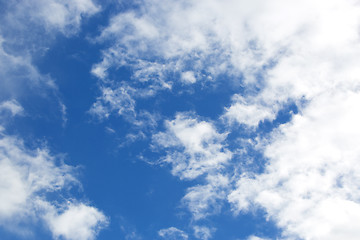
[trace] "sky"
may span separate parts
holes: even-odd
[[[321,240],[358,239],[360,235],[360,10],[360,0],[304,0],[300,1],[278,0],[131,0],[0,0],[0,239],[113,240],[211,240]]]

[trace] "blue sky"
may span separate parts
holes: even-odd
[[[200,0],[196,1],[148,0],[125,1],[67,0],[18,0],[0,2],[0,239],[53,239],[76,240],[113,239],[135,240],[160,239],[190,240],[195,239],[263,240],[274,239],[289,240],[358,239],[360,226],[360,147],[360,107],[360,73],[358,65],[360,53],[359,23],[360,7],[358,1],[345,0],[291,1]]]

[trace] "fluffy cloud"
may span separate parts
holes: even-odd
[[[170,121],[166,121],[166,125],[167,131],[159,133],[153,136],[153,140],[156,145],[160,147],[169,149],[164,162],[172,164],[172,173],[178,176],[182,179],[193,179],[205,173],[210,173],[221,169],[231,157],[231,152],[224,147],[223,142],[227,135],[218,133],[215,128],[211,123],[204,121],[200,121],[185,114],[178,114],[174,120]]]
[[[252,126],[265,119],[273,119],[279,109],[289,101],[293,101],[301,108],[304,101],[310,101],[327,92],[342,91],[359,88],[359,83],[357,62],[360,49],[358,42],[358,17],[360,13],[359,5],[352,1],[339,1],[335,0],[316,4],[311,7],[312,3],[307,1],[296,3],[277,1],[283,6],[279,8],[273,8],[276,4],[262,13],[260,18],[251,18],[256,24],[252,29],[259,39],[258,43],[265,48],[261,51],[270,52],[279,43],[283,43],[283,54],[273,55],[273,61],[269,66],[264,68],[260,73],[259,89],[258,93],[239,98],[227,110],[224,117]],[[259,23],[265,19],[269,21],[263,25],[269,27],[262,32],[258,32]],[[276,22],[282,18],[284,22]],[[294,7],[298,9],[293,13]],[[292,16],[287,15],[291,12]]]
[[[31,225],[37,221],[43,221],[52,232],[55,237],[61,237],[65,239],[93,239],[99,230],[106,225],[107,219],[101,211],[84,203],[77,203],[73,200],[64,202],[62,194],[71,187],[79,184],[75,176],[75,168],[62,163],[58,156],[53,156],[47,148],[29,149],[23,142],[21,138],[5,134],[5,128],[0,127],[0,194],[2,198],[0,205],[0,225],[7,229],[21,233],[26,225],[31,231]],[[5,118],[20,114],[24,111],[20,104],[15,100],[5,100],[9,99],[20,99],[36,88],[38,95],[45,95],[50,91],[57,91],[56,84],[50,76],[42,74],[33,63],[33,59],[43,55],[59,33],[69,36],[78,32],[81,21],[84,17],[95,14],[100,9],[90,0],[84,0],[66,1],[56,0],[46,1],[40,0],[34,1],[20,0],[15,2],[4,2],[0,4],[5,13],[0,16],[1,23],[0,30],[0,90],[1,98],[0,113]],[[66,123],[66,106],[59,102],[64,124]]]
[[[358,125],[360,118],[360,112],[358,106],[360,95],[358,91],[348,91],[343,93],[331,93],[325,94],[315,99],[298,115],[290,122],[281,126],[277,131],[273,132],[271,142],[265,146],[264,153],[269,160],[264,173],[253,176],[243,176],[238,183],[238,189],[229,194],[229,199],[234,205],[235,211],[245,211],[255,207],[264,208],[270,217],[276,221],[278,225],[284,229],[284,237],[298,236],[304,239],[356,239],[359,233],[360,207],[359,183],[360,175],[357,170],[359,167],[360,149],[357,143],[360,139],[360,129]]]
[[[240,124],[243,124],[247,126],[254,127],[258,126],[259,122],[266,119],[271,120],[275,119],[277,110],[274,105],[269,105],[265,102],[261,101],[261,99],[257,98],[252,98],[246,99],[239,95],[233,95],[233,103],[230,107],[226,109],[226,113],[222,117],[227,120],[231,123],[236,122]]]
[[[186,240],[188,239],[188,235],[185,232],[174,227],[169,227],[171,228],[163,229],[159,230],[158,232],[159,236],[160,236],[165,239],[172,240],[172,239],[177,240],[182,240],[180,239]]]
[[[61,193],[65,191],[75,184],[79,184],[75,176],[75,168],[60,162],[56,156],[52,156],[47,148],[40,148],[33,150],[26,147],[21,139],[7,135],[1,131],[0,142],[0,194],[2,198],[0,205],[0,225],[8,229],[21,233],[20,228],[16,229],[18,224],[30,226],[32,221],[30,220],[43,220],[55,236],[62,236],[66,239],[93,239],[100,228],[106,225],[107,220],[103,213],[95,208],[81,203],[75,204],[70,201],[66,202],[56,202],[48,199],[49,194],[62,198]]]
[[[358,1],[346,0],[311,1],[307,0],[298,2],[282,0],[269,1],[257,0],[251,2],[230,0],[170,1],[149,0],[141,2],[139,9],[122,12],[112,18],[109,25],[103,29],[97,41],[113,41],[113,45],[104,51],[102,61],[93,66],[93,73],[101,79],[106,79],[109,72],[122,66],[132,69],[132,78],[137,85],[155,92],[159,89],[169,89],[175,84],[191,84],[215,79],[223,73],[227,79],[239,79],[245,91],[234,96],[232,102],[225,109],[222,118],[227,120],[225,124],[236,122],[249,127],[256,133],[256,128],[262,120],[274,120],[282,107],[292,101],[300,111],[290,122],[272,131],[270,139],[257,138],[268,162],[263,173],[244,172],[236,189],[227,197],[237,212],[246,211],[260,206],[284,231],[284,237],[311,239],[354,239],[358,236],[359,208],[357,159],[360,155],[356,144],[359,140],[359,112],[356,106],[359,101],[360,75],[358,64],[360,51],[359,38],[359,26],[360,6]],[[168,150],[164,161],[172,164],[172,173],[183,179],[193,179],[205,173],[211,175],[228,163],[232,155],[222,144],[227,135],[217,133],[212,124],[179,114],[175,119],[166,123],[167,130],[154,136],[154,143]],[[192,212],[204,217],[210,208],[201,209],[194,206],[210,206],[218,194],[213,184],[191,187],[184,199]]]
[[[167,1],[150,0],[142,1],[138,9],[122,12],[112,18],[109,25],[102,32],[98,40],[116,42],[113,46],[104,51],[102,63],[94,65],[93,71],[99,78],[105,78],[108,71],[123,65],[132,68],[134,81],[148,82],[145,88],[169,88],[176,79],[186,83],[194,83],[200,80],[216,79],[219,74],[225,74],[229,79],[237,78],[241,80],[248,91],[243,98],[238,98],[228,109],[225,115],[229,120],[252,126],[256,126],[259,121],[272,118],[285,102],[304,98],[310,99],[315,95],[334,87],[347,84],[354,85],[354,76],[358,76],[357,57],[359,52],[357,26],[359,7],[355,2],[334,0],[315,3],[307,0],[296,3],[283,0],[268,2],[258,0],[250,2],[229,0],[223,1]]]

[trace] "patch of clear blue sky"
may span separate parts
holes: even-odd
[[[101,122],[95,121],[87,112],[99,94],[97,79],[90,74],[91,67],[101,59],[101,50],[107,44],[91,43],[87,39],[98,34],[101,27],[106,26],[111,16],[132,6],[129,2],[116,7],[110,1],[99,14],[85,21],[79,34],[66,38],[60,35],[44,56],[35,59],[35,64],[43,74],[48,74],[55,80],[59,90],[45,95],[27,94],[20,100],[28,114],[23,118],[16,118],[10,125],[10,133],[23,136],[27,144],[34,142],[33,145],[40,144],[44,141],[55,154],[66,153],[65,162],[71,165],[82,166],[79,170],[83,191],[72,190],[75,197],[88,200],[92,204],[102,210],[111,220],[109,227],[100,233],[99,239],[120,239],[126,235],[120,225],[129,226],[145,239],[158,239],[157,232],[160,228],[176,227],[192,234],[189,225],[191,217],[188,211],[180,205],[180,201],[188,187],[201,183],[201,179],[193,181],[182,181],[170,174],[169,167],[152,166],[138,159],[139,154],[156,161],[162,153],[153,153],[149,148],[151,133],[164,130],[163,121],[167,119],[173,119],[177,112],[190,111],[206,119],[216,122],[226,106],[230,106],[232,94],[244,91],[239,83],[241,78],[235,80],[225,75],[216,78],[216,86],[204,82],[185,87],[186,91],[180,92],[184,86],[178,84],[170,91],[164,90],[152,97],[137,100],[136,109],[158,113],[161,117],[155,130],[146,132],[149,138],[119,147],[127,133],[135,131],[130,124],[121,117],[113,117]],[[265,221],[263,212],[233,216],[228,205],[224,203],[223,212],[199,222],[217,228],[213,239],[244,239],[249,235],[254,234],[274,238],[279,235],[279,231],[272,222]],[[238,148],[236,138],[247,136],[251,138],[257,134],[265,134],[275,127],[291,119],[291,111],[297,111],[295,104],[289,104],[278,116],[275,121],[261,123],[258,130],[250,134],[239,126],[234,128],[228,139],[230,149]],[[128,69],[120,68],[114,72],[114,80],[132,81]],[[68,121],[63,129],[59,103],[59,98],[66,105]],[[35,231],[36,239],[47,239],[52,237],[39,229]],[[15,239],[14,235],[0,230],[1,239]],[[104,130],[109,126],[116,130],[116,134],[110,134]],[[259,162],[264,161],[259,153],[253,152]],[[217,127],[222,131],[223,126],[218,123]]]

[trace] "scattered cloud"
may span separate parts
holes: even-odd
[[[268,161],[264,173],[252,175],[244,174],[238,182],[237,187],[229,196],[229,200],[233,205],[236,212],[246,211],[256,207],[264,208],[269,218],[273,219],[284,230],[283,234],[287,237],[299,237],[305,239],[356,239],[358,228],[360,204],[358,190],[360,177],[357,170],[360,149],[357,143],[360,139],[360,133],[358,125],[360,118],[358,103],[360,99],[359,91],[349,91],[337,93],[328,93],[316,98],[299,114],[294,117],[292,121],[283,125],[271,134],[271,140],[264,148],[264,154]]]
[[[65,0],[17,0],[13,2],[6,1],[1,3],[1,8],[5,11],[0,17],[1,24],[0,29],[0,101],[11,99],[16,99],[21,100],[29,96],[43,96],[41,97],[55,96],[59,104],[63,119],[63,125],[65,125],[66,119],[62,101],[59,99],[58,88],[55,80],[48,74],[41,72],[34,62],[44,55],[48,50],[56,41],[56,37],[60,34],[69,37],[79,32],[82,20],[100,11],[100,8],[92,0],[77,0],[73,1]]]
[[[207,240],[211,238],[212,238],[213,231],[214,233],[216,229],[207,227],[205,226],[194,226],[194,236],[199,239],[203,240]]]
[[[2,114],[4,112],[9,112],[11,115],[12,116],[18,115],[23,113],[24,111],[23,107],[14,99],[10,100],[4,101],[0,103],[0,113]]]
[[[20,138],[7,135],[1,131],[0,142],[0,194],[2,198],[0,205],[0,225],[7,229],[17,232],[22,232],[23,226],[31,226],[33,220],[43,220],[55,236],[62,236],[66,239],[93,239],[100,228],[106,224],[106,218],[102,212],[95,208],[81,203],[75,204],[70,201],[65,202],[61,201],[50,200],[48,196],[55,193],[62,200],[62,192],[79,183],[75,176],[75,168],[65,164],[57,157],[52,155],[47,148],[28,149]]]
[[[79,29],[82,19],[92,15],[100,11],[100,7],[95,4],[92,0],[77,0],[73,1],[65,0],[48,0],[50,1],[40,0],[33,1],[27,0],[20,0],[15,4],[6,3],[4,7],[6,7],[8,11],[3,17],[5,23],[1,29],[8,34],[12,34],[7,31],[15,32],[16,34],[25,33],[31,38],[36,37],[32,34],[28,34],[29,30],[23,28],[32,23],[34,28],[41,28],[41,31],[46,31],[46,33],[54,32],[61,32],[62,34],[69,35],[76,33]],[[9,28],[14,28],[11,30],[5,28]],[[20,36],[24,38],[24,35]]]
[[[185,113],[179,113],[174,120],[165,122],[167,131],[158,133],[153,136],[153,143],[158,147],[168,149],[167,154],[163,161],[172,165],[172,174],[180,177],[180,179],[193,179],[205,173],[210,173],[222,169],[227,162],[231,157],[231,153],[224,144],[227,134],[223,133],[218,133],[215,128],[211,123],[204,121],[199,121],[195,118]]]
[[[100,93],[88,112],[104,121],[112,115],[120,116],[135,126],[137,133],[127,133],[125,143],[147,138],[145,128],[156,129],[158,117],[146,110],[138,109],[137,100],[152,97],[163,91],[175,91],[206,82],[225,81],[236,81],[242,88],[225,107],[219,119],[205,120],[188,113],[178,113],[173,120],[165,120],[165,130],[152,135],[152,148],[166,152],[160,162],[171,165],[171,173],[183,180],[202,179],[202,183],[188,188],[182,202],[190,211],[195,222],[220,212],[225,198],[231,203],[233,211],[238,214],[260,208],[284,231],[282,237],[292,239],[355,239],[359,235],[360,197],[358,193],[360,176],[357,172],[360,154],[359,107],[360,98],[359,41],[359,24],[360,6],[358,1],[346,0],[295,1],[279,0],[272,1],[218,0],[178,1],[142,0],[135,2],[136,8],[126,9],[112,16],[95,41],[104,45],[100,61],[94,63],[90,72],[99,79]],[[4,198],[0,204],[0,225],[9,226],[34,218],[43,220],[56,238],[77,239],[93,239],[101,228],[107,225],[107,219],[101,211],[84,203],[72,201],[58,203],[47,199],[49,193],[59,194],[77,183],[73,168],[63,163],[46,148],[28,149],[19,137],[5,135],[5,128],[0,126],[0,183],[0,193]],[[33,64],[35,57],[45,53],[58,34],[70,37],[79,32],[82,20],[99,12],[101,8],[91,0],[36,0],[18,0],[17,4],[3,3],[6,14],[1,15],[0,41],[0,112],[13,116],[23,113],[24,109],[15,99],[30,88],[28,86],[57,90],[55,80],[42,72]],[[239,167],[245,160],[233,161],[234,153],[244,148],[245,142],[247,148],[260,152],[266,164],[257,170]],[[287,123],[271,126],[266,137],[257,131],[261,122],[275,120],[279,113],[289,102],[294,103],[299,111]],[[176,227],[159,230],[158,235],[167,239],[188,239],[188,235]],[[194,225],[194,237],[209,240],[215,230],[204,226]],[[216,123],[238,136],[237,146],[229,148],[229,133],[219,132]],[[59,103],[64,126],[67,120],[65,104]],[[130,76],[122,80],[115,72],[123,70]],[[240,139],[244,128],[253,134]],[[244,150],[241,156],[248,159],[253,157]],[[253,235],[248,240],[263,239]],[[115,129],[107,127],[107,131],[112,134]],[[235,128],[234,123],[242,125]]]
[[[169,240],[182,240],[180,239],[187,240],[188,238],[188,234],[185,233],[185,232],[174,227],[169,227],[171,228],[162,229],[158,231],[158,235],[163,238]]]
[[[228,120],[231,125],[234,121],[240,124],[243,124],[250,127],[256,127],[261,121],[268,120],[274,120],[276,116],[276,110],[274,105],[268,105],[264,102],[262,102],[258,99],[246,99],[239,95],[233,95],[233,102],[231,106],[226,109],[226,113],[223,116],[224,119]]]
[[[190,71],[185,71],[187,72],[183,72],[181,75],[182,82],[183,80],[186,83],[195,83],[196,81],[196,76],[195,78],[194,72]]]
[[[206,178],[206,184],[202,185],[197,185],[193,187],[188,188],[185,196],[183,197],[182,201],[192,214],[194,219],[195,220],[199,220],[204,218],[210,215],[220,213],[223,201],[227,198],[228,191],[230,180],[225,176],[219,174],[217,175],[208,175]]]
[[[96,116],[100,119],[108,118],[112,112],[116,112],[116,114],[121,115],[129,119],[134,120],[136,114],[135,111],[135,102],[131,96],[129,92],[135,91],[133,89],[128,87],[122,86],[114,89],[107,87],[101,89],[102,95],[98,97],[96,102],[94,103],[89,111],[89,113]]]
[[[65,210],[59,213],[58,210],[54,209],[50,206],[44,218],[47,222],[51,231],[56,239],[60,237],[70,240],[90,240],[95,239],[99,231],[103,228],[108,225],[108,220],[104,214],[97,209],[93,207],[80,203],[81,204],[68,203]]]
[[[62,121],[62,126],[65,127],[67,123],[68,120],[67,115],[67,109],[65,104],[61,102],[59,102],[61,115]]]
[[[268,238],[264,238],[258,237],[254,235],[252,235],[248,237],[247,240],[270,240]]]
[[[37,88],[53,89],[57,89],[54,80],[47,75],[42,75],[35,66],[31,63],[31,55],[25,52],[21,55],[14,55],[10,53],[4,49],[4,45],[7,41],[0,35],[0,61],[1,65],[0,70],[0,74],[1,78],[0,85],[2,88],[0,92],[3,96],[1,100],[4,100],[8,98],[12,98],[21,96],[24,92],[23,86],[29,86],[30,89]]]

